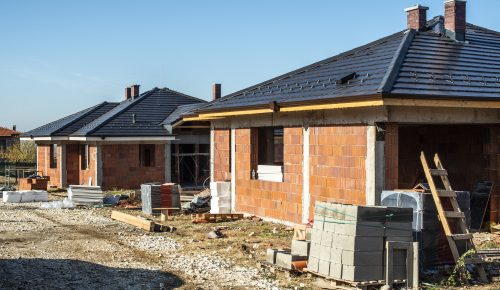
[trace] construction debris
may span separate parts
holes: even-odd
[[[221,213],[231,213],[231,182],[210,182],[210,193],[211,197],[210,204],[210,213],[216,214]]]
[[[216,222],[233,221],[238,220],[243,218],[243,214],[234,214],[236,213],[230,214],[212,214],[204,213],[202,214],[198,214],[192,215],[193,224],[194,223],[199,223]]]
[[[48,187],[48,183],[50,179],[50,177],[46,176],[43,177],[39,176],[32,176],[34,177],[26,178],[20,178],[19,181],[19,186],[18,186],[20,190],[42,190],[46,191]]]
[[[81,205],[102,204],[104,196],[100,186],[96,186],[74,185],[70,185],[68,189],[68,197],[75,205]]]
[[[226,234],[222,233],[221,229],[216,229],[212,231],[211,231],[207,234],[207,238],[209,239],[213,239],[224,238]]]
[[[75,208],[76,206],[69,198],[65,198],[62,200],[58,200],[50,202],[43,203],[41,206],[42,209],[66,209]]]
[[[123,212],[116,211],[112,211],[111,216],[112,219],[120,221],[137,227],[150,232],[175,232],[177,229],[171,226],[155,222],[149,219],[142,217],[138,216],[134,216]]]
[[[190,202],[186,203],[182,205],[182,209],[187,213],[200,213],[209,212],[210,210],[210,202],[211,198],[209,189],[207,189],[195,195]]]

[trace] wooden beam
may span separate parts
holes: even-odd
[[[183,118],[183,122],[192,121],[207,121],[221,119],[225,118],[223,117],[205,117],[198,116],[194,117],[185,117]]]
[[[226,117],[231,116],[248,115],[259,114],[268,113],[272,113],[273,111],[269,108],[265,108],[267,109],[253,109],[247,110],[229,111],[210,113],[200,114],[199,117],[202,118]]]
[[[155,227],[155,223],[154,222],[141,217],[135,216],[125,213],[117,211],[112,211],[111,216],[112,219],[126,223],[132,225],[150,232],[153,232]]]
[[[308,105],[292,107],[281,107],[279,112],[293,112],[302,111],[317,110],[340,109],[348,108],[367,107],[372,107],[383,106],[384,102],[381,100],[371,100],[369,101],[346,102],[338,103],[323,104],[313,105]]]
[[[473,108],[496,109],[500,108],[500,101],[479,101],[457,100],[440,100],[418,99],[410,99],[388,98],[383,100],[384,105],[393,106],[407,106],[411,107],[415,106],[424,107],[444,107],[467,108]]]

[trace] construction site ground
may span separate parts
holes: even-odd
[[[256,220],[247,219],[231,222],[192,224],[190,216],[178,216],[165,223],[178,228],[174,233],[151,233],[111,219],[111,208],[40,209],[41,203],[10,204],[0,203],[0,289],[227,289],[314,289],[313,283],[316,278],[306,275],[291,278],[256,267],[258,260],[265,260],[266,248],[289,248],[294,232],[285,226]],[[206,235],[217,226],[228,227],[222,231],[227,236],[219,239],[208,239]],[[485,286],[474,286],[473,289],[500,289],[500,284],[493,283]],[[499,236],[482,236],[490,248]],[[139,216],[141,211],[119,209]]]

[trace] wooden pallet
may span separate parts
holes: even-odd
[[[381,286],[385,285],[385,280],[363,281],[361,282],[349,281],[341,279],[338,279],[320,274],[315,272],[312,272],[307,269],[304,269],[304,272],[306,272],[313,276],[321,278],[323,280],[320,280],[315,283],[317,287],[328,289],[357,289],[361,290],[376,289],[380,289]],[[405,284],[407,280],[394,280],[393,285]]]
[[[202,214],[194,214],[191,216],[194,223],[218,222],[229,221],[233,221],[238,220],[243,218],[243,214],[236,213],[228,214],[216,214],[204,213]]]
[[[422,150],[420,157],[424,172],[432,194],[438,213],[439,219],[442,225],[449,244],[450,249],[456,263],[464,253],[460,253],[456,245],[456,241],[465,241],[468,249],[475,249],[475,246],[473,242],[473,235],[470,233],[465,221],[465,215],[460,209],[456,197],[457,197],[456,193],[452,188],[448,178],[448,174],[437,153],[434,157],[435,169],[430,169],[424,152]],[[486,273],[483,264],[484,260],[477,254],[463,260],[467,264],[476,264],[479,275],[482,282],[487,283],[488,281]],[[450,219],[457,221],[461,232],[453,232],[450,227],[449,221]],[[452,211],[445,211],[442,204],[444,200],[448,200],[452,207]],[[445,189],[438,189],[434,180],[435,176],[439,177]]]

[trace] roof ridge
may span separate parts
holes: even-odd
[[[207,106],[198,109],[197,111],[214,104],[228,100],[243,93],[243,92],[252,90],[269,83],[278,81],[295,75],[309,70],[316,67],[338,60],[353,54],[357,53],[386,42],[393,38],[395,38],[408,30],[404,30],[400,31],[379,39],[366,44],[333,56],[319,61],[292,71],[278,76],[238,91],[234,92],[219,99],[208,103]]]
[[[493,34],[496,36],[500,36],[500,32],[493,30],[480,26],[470,23],[466,23],[467,25],[468,26],[474,29],[481,30],[481,31]]]
[[[389,92],[392,88],[396,79],[398,75],[402,64],[405,58],[409,48],[415,36],[416,31],[412,29],[407,31],[400,44],[393,58],[383,79],[382,80],[381,84],[376,92],[383,93]]]
[[[59,132],[73,124],[78,121],[87,116],[91,113],[107,104],[107,102],[105,101],[95,106],[87,112],[83,114],[77,118],[51,133],[51,135],[53,135]]]
[[[175,90],[173,90],[169,88],[162,88],[172,92],[183,96],[189,98],[205,103],[208,103],[208,101],[192,96],[185,94]],[[160,90],[162,90],[161,88]]]

